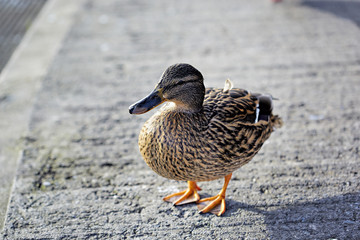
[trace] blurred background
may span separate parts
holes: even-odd
[[[8,61],[16,47],[17,47],[23,37],[25,33],[29,28],[34,19],[42,8],[46,0],[35,0],[31,1],[23,0],[0,0],[0,73]]]

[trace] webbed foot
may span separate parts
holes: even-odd
[[[164,201],[170,202],[174,204],[175,205],[182,205],[184,204],[196,202],[200,200],[200,197],[198,193],[196,192],[199,190],[201,190],[201,188],[197,186],[196,182],[192,181],[188,181],[188,189],[180,192],[171,194],[163,198]]]

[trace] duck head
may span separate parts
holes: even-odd
[[[177,109],[182,111],[197,112],[201,110],[202,108],[205,92],[202,74],[195,68],[188,64],[180,63],[171,66],[166,69],[155,88],[149,95],[130,106],[129,111],[130,114],[142,114],[147,112],[166,101],[170,101],[175,103]]]

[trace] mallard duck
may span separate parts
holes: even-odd
[[[164,106],[145,122],[140,133],[138,142],[141,154],[148,166],[158,174],[166,178],[188,182],[187,190],[167,196],[163,199],[176,205],[196,202],[201,213],[211,212],[219,216],[225,212],[225,193],[233,171],[239,168],[250,161],[269,137],[275,127],[280,127],[282,121],[279,117],[272,114],[272,96],[252,93],[242,89],[234,89],[230,80],[226,80],[224,89],[205,88],[202,74],[195,68],[189,64],[181,63],[168,67],[162,75],[154,90],[147,96],[129,107],[130,114],[142,114],[165,102]],[[198,193],[199,189],[197,182],[214,180],[225,177],[225,181],[222,190],[213,197],[201,199]]]

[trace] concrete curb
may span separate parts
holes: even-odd
[[[26,133],[34,101],[37,93],[41,86],[42,80],[46,74],[54,56],[56,55],[67,32],[73,22],[75,14],[83,3],[83,0],[79,1],[63,0],[50,0],[45,5],[37,17],[17,48],[0,76],[0,116],[1,114],[0,125],[1,132],[0,141],[0,163],[1,167],[0,172],[0,229],[2,229],[10,196],[12,183],[13,183],[19,157],[19,139]]]

